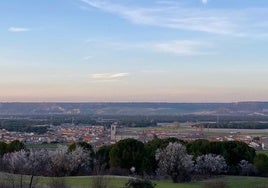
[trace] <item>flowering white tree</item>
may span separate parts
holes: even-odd
[[[49,166],[47,165],[50,158],[47,150],[43,149],[39,150],[30,150],[26,161],[25,164],[25,170],[27,174],[31,175],[29,187],[32,187],[33,183],[34,176],[41,175],[48,175],[49,173]]]
[[[205,155],[204,155],[197,157],[196,161],[195,170],[198,174],[211,176],[213,174],[220,174],[225,172],[227,168],[227,165],[225,160],[223,156],[219,155],[207,154]]]
[[[83,147],[78,146],[72,151],[68,151],[68,147],[66,146],[60,146],[54,151],[50,151],[49,156],[50,156],[49,165],[51,170],[51,174],[54,176],[60,176],[71,175],[75,174],[80,170],[90,165],[90,151],[82,148]]]
[[[159,166],[158,173],[161,175],[168,175],[172,178],[173,182],[184,181],[189,181],[191,177],[191,173],[193,170],[194,165],[193,164],[192,156],[187,154],[186,147],[179,143],[174,142],[176,143],[169,143],[169,144],[165,149],[161,150],[157,150],[156,155],[156,159],[158,162],[158,168]]]
[[[82,169],[87,169],[85,168],[90,167],[91,158],[90,155],[90,151],[83,148],[79,146],[78,145],[75,149],[67,154],[67,159],[69,162],[68,167],[68,171],[71,173],[77,173]]]
[[[29,153],[28,152],[24,150],[20,150],[20,151],[13,152],[11,153],[7,153],[2,157],[2,161],[4,165],[5,170],[11,173],[25,173],[24,171],[26,167],[26,161],[27,163]]]
[[[53,151],[49,151],[49,159],[50,157],[49,163],[49,167],[51,170],[51,175],[54,176],[65,176],[68,172],[68,168],[69,162],[67,156],[68,148],[67,146],[63,146],[59,145],[57,149]]]
[[[22,187],[23,183],[23,178],[22,174],[26,174],[27,164],[29,152],[28,152],[24,150],[19,150],[21,151],[16,151],[11,153],[7,153],[2,157],[2,161],[4,168],[4,170],[10,173],[13,173],[20,174],[20,187]],[[14,187],[19,186],[15,184],[15,176],[11,175],[7,175],[7,178],[11,186]]]
[[[90,160],[90,156],[89,151],[84,149],[80,147],[76,147],[74,151],[68,151],[68,146],[58,146],[57,150],[49,151],[43,149],[41,150],[33,150],[27,151],[23,150],[15,152],[5,154],[2,159],[2,162],[5,167],[5,170],[11,173],[24,174],[31,175],[32,178],[37,175],[50,176],[63,176],[77,173],[78,171],[87,166],[89,166]]]

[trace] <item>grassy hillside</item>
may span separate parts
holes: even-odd
[[[229,188],[235,188],[239,187],[248,188],[268,188],[268,178],[256,177],[251,177],[231,176],[226,176],[222,177],[218,177],[213,179],[189,183],[181,183],[175,184],[169,181],[154,181],[157,185],[156,188],[203,188],[206,182],[215,181],[219,180],[227,182]],[[90,188],[92,185],[92,177],[84,176],[80,176],[78,177],[53,178],[43,177],[35,177],[36,182],[39,187],[48,187],[53,182],[64,182],[68,187],[75,188]],[[122,188],[127,181],[127,177],[111,177],[105,179],[112,188]],[[0,185],[4,183],[10,182],[10,175],[8,180],[8,175],[4,174],[0,174]],[[23,176],[23,180],[26,185],[29,181],[29,176]],[[14,176],[19,185],[20,176]]]

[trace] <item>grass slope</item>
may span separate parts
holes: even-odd
[[[232,188],[268,188],[268,178],[256,177],[229,176],[224,176],[222,177],[217,177],[212,179],[201,181],[189,183],[179,183],[175,184],[169,181],[155,181],[156,185],[157,184],[156,188],[202,188],[204,184],[208,181],[213,181],[222,180],[227,182],[229,186],[227,187]],[[62,178],[68,187],[75,188],[90,188],[92,184],[92,177],[84,176],[79,176],[77,177],[68,177]],[[126,177],[108,177],[106,181],[108,182],[111,187],[112,188],[122,188],[127,181],[129,179]],[[39,186],[43,187],[47,187],[50,185],[52,178],[46,177],[35,177],[35,180],[37,180]],[[0,173],[0,186],[4,181],[9,181],[5,178],[8,174]],[[29,176],[23,176],[24,182],[27,184],[29,181]],[[16,175],[16,176],[13,175],[17,180],[18,183],[19,181],[20,176]],[[53,178],[56,179],[58,178]]]
[[[260,150],[256,151],[257,154],[261,154],[259,153],[266,154],[268,157],[268,150]]]

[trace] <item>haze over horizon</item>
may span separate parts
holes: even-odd
[[[250,101],[268,101],[268,55],[267,51],[268,37],[268,0],[262,0],[255,1],[249,0],[99,0],[55,0],[51,1],[19,0],[0,1],[0,102],[149,102],[227,102]]]

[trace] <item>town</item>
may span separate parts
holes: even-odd
[[[104,145],[114,144],[120,140],[128,138],[133,138],[145,143],[155,138],[161,138],[161,139],[173,137],[190,142],[199,139],[205,139],[211,141],[241,141],[258,150],[263,150],[267,149],[268,143],[268,138],[264,133],[268,132],[267,129],[263,130],[251,129],[220,129],[204,128],[203,124],[189,122],[185,123],[180,123],[176,122],[172,123],[158,123],[158,126],[154,127],[126,127],[121,125],[117,122],[115,122],[109,127],[101,125],[75,125],[71,123],[58,126],[49,125],[49,129],[46,133],[40,134],[33,133],[8,131],[4,129],[0,129],[0,141],[8,143],[14,140],[18,140],[26,144],[70,144],[78,142],[86,142],[91,144],[94,148],[98,148]]]

